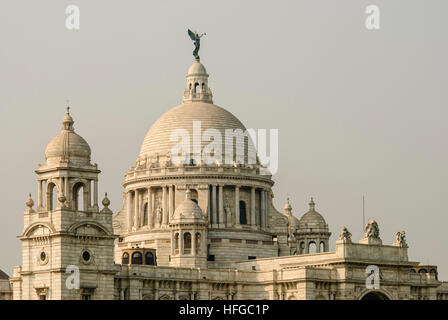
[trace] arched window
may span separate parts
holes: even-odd
[[[145,264],[148,265],[155,265],[155,261],[154,256],[152,252],[147,252],[145,255]]]
[[[244,201],[240,201],[239,203],[240,219],[240,223],[241,225],[245,225],[247,224],[246,207],[246,203]]]
[[[195,238],[196,254],[200,254],[201,252],[201,235],[198,231],[198,234],[197,232]]]
[[[132,255],[132,262],[130,263],[135,264],[141,264],[143,263],[142,254],[139,252],[134,252]]]
[[[415,269],[411,269],[410,272],[411,273],[416,273]]]
[[[73,190],[73,197],[72,195],[73,203],[73,210],[78,211],[87,211],[87,202],[85,198],[84,197],[85,187],[83,183],[79,182],[74,185]]]
[[[184,254],[190,254],[191,252],[191,234],[188,232],[184,234]]]
[[[320,250],[319,252],[325,252],[325,244],[322,240],[320,243],[319,251]]]
[[[51,211],[55,209],[57,206],[57,189],[55,184],[51,182],[47,184],[47,210]]]
[[[148,221],[148,203],[145,203],[143,209],[143,220],[142,225],[147,225]]]
[[[190,189],[191,200],[195,202],[197,205],[198,203],[198,194],[197,190],[193,189]]]
[[[427,270],[425,269],[421,269],[417,272],[421,274],[426,274],[427,272]]]
[[[196,82],[194,85],[193,93],[194,91],[194,93],[198,93],[199,91],[198,92],[199,85],[200,84]]]
[[[122,259],[122,264],[129,264],[129,255],[126,251],[124,254],[123,252]]]
[[[174,253],[177,254],[179,253],[179,233],[176,233],[174,237]]]
[[[311,242],[309,242],[308,247],[308,253],[316,253],[317,251],[317,247],[315,242],[313,241]]]

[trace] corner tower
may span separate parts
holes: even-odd
[[[105,207],[100,212],[98,204],[98,166],[90,162],[91,150],[87,142],[74,131],[74,122],[67,106],[67,112],[62,122],[62,131],[48,143],[45,151],[46,163],[38,166],[36,171],[38,182],[37,209],[33,210],[34,202],[30,197],[26,203],[28,208],[24,214],[24,228],[19,238],[22,242],[22,265],[14,268],[14,276],[12,280],[14,288],[14,299],[113,299],[114,277],[113,247],[112,212],[108,209],[109,201],[106,196],[103,202]]]

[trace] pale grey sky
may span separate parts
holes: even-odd
[[[180,103],[185,83],[185,74],[192,61],[193,46],[186,33],[188,27],[208,34],[203,39],[200,56],[210,75],[209,83],[214,95],[214,102],[235,114],[249,128],[279,128],[279,171],[274,177],[275,205],[282,211],[286,197],[290,195],[294,214],[299,217],[307,210],[310,195],[315,197],[317,207],[330,225],[333,244],[342,226],[347,226],[357,241],[362,235],[362,194],[367,195],[366,216],[378,220],[384,244],[391,244],[397,231],[406,230],[410,259],[438,265],[441,278],[448,280],[448,261],[446,231],[448,226],[447,115],[446,101],[447,85],[447,1],[323,0],[295,1],[48,1],[3,0],[0,4],[0,116],[1,175],[0,188],[2,211],[0,227],[0,268],[11,275],[13,266],[21,264],[21,248],[16,236],[21,233],[27,193],[31,191],[36,201],[37,182],[34,171],[39,163],[43,163],[46,144],[59,132],[66,102],[70,98],[76,131],[86,139],[92,148],[92,162],[98,163],[102,173],[100,177],[100,195],[107,191],[115,212],[121,205],[122,182],[125,171],[134,163],[146,132],[161,114]],[[381,11],[381,30],[366,31],[364,10],[368,4],[377,4]],[[65,29],[65,9],[68,4],[77,4],[81,12],[81,27],[78,32]]]

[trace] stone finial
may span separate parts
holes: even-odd
[[[107,192],[105,192],[105,195],[102,201],[102,203],[104,207],[101,211],[101,212],[106,213],[108,213],[112,211],[109,209],[110,201],[108,197],[107,196]]]
[[[73,119],[70,114],[70,108],[68,105],[67,108],[66,114],[64,117],[63,121],[62,122],[64,131],[65,130],[74,131],[74,127],[73,126],[74,122]]]
[[[341,231],[341,232],[339,236],[339,240],[343,240],[342,241],[351,243],[352,242],[351,239],[352,234],[348,231],[348,229],[344,226]]]
[[[284,209],[285,214],[291,215],[292,209],[291,205],[290,204],[289,197],[287,197],[286,202]]]
[[[66,201],[66,197],[63,195],[62,195],[58,197],[58,208],[64,208],[66,207],[65,203]]]
[[[27,212],[31,213],[35,212],[32,207],[34,206],[34,202],[31,196],[31,193],[29,193],[29,196],[26,202],[26,205],[28,208]]]
[[[311,197],[311,199],[309,203],[310,211],[315,211],[315,203],[313,199],[313,197]]]
[[[401,231],[396,233],[396,237],[394,242],[393,245],[396,246],[402,247],[404,248],[408,248],[408,245],[406,241],[405,236],[406,236],[405,231]]]
[[[110,206],[110,201],[108,197],[107,196],[107,192],[105,192],[105,196],[103,200],[102,201],[103,206],[106,208],[108,208],[109,204]]]

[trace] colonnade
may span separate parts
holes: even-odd
[[[82,211],[99,210],[98,201],[98,179],[77,179],[66,177],[56,177],[58,178],[46,179],[38,179],[38,190],[37,205],[38,211],[50,211],[56,209],[58,206],[58,198],[63,195],[66,199],[66,204],[74,210]],[[83,208],[77,208],[74,204],[79,202],[78,196],[83,198]],[[82,195],[74,194],[79,190],[75,190],[75,187],[82,187],[83,191]],[[92,198],[92,184],[93,186],[93,201]]]
[[[224,184],[213,184],[211,187],[211,193],[210,216],[210,223],[213,228],[221,228],[237,226],[237,227],[241,226],[240,197],[240,193],[242,186],[238,185],[231,186],[234,188],[234,215],[229,214],[230,207],[230,203],[224,203]],[[268,197],[269,193],[267,189],[252,187],[250,187],[250,203],[247,203],[247,207],[251,209],[246,211],[246,225],[257,226],[261,228],[265,228],[268,227],[269,223],[268,215],[269,207]],[[257,200],[256,196],[257,192],[259,193],[258,202],[258,210],[256,210],[256,204]]]
[[[170,218],[174,213],[175,206],[174,201],[174,185],[167,185],[157,188],[162,190],[162,196],[161,203],[155,208],[156,202],[155,200],[156,188],[154,187],[130,189],[126,192],[126,207],[128,231],[134,231],[144,226],[148,226],[150,228],[168,226]]]
[[[134,231],[144,226],[151,228],[165,227],[169,225],[170,219],[173,215],[175,210],[175,185],[166,185],[159,187],[152,187],[128,189],[126,193],[126,206],[128,231]],[[241,227],[240,197],[241,189],[246,187],[238,185],[230,185],[234,190],[233,211],[231,208],[231,203],[225,202],[224,195],[224,190],[229,185],[219,184],[212,184],[209,189],[209,193],[205,203],[211,228]],[[266,229],[269,225],[269,192],[267,189],[254,187],[250,187],[250,198],[249,203],[245,203],[246,213],[246,225],[258,227],[260,229]],[[161,189],[162,194],[157,207],[155,201],[155,193]],[[258,211],[256,209],[258,203]]]

